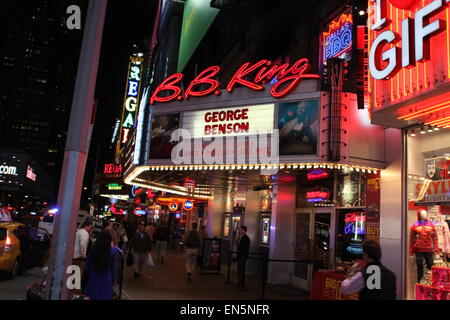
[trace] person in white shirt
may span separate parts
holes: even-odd
[[[77,230],[75,242],[74,253],[73,259],[86,259],[87,255],[87,250],[89,242],[89,235],[91,231],[92,227],[92,222],[88,221],[85,221],[82,225],[80,229]]]
[[[73,264],[79,266],[81,273],[83,281],[82,282],[82,287],[86,279],[83,278],[85,264],[88,252],[88,247],[90,239],[90,234],[92,230],[93,226],[91,221],[87,220],[81,225],[81,228],[77,230],[76,234],[73,259]]]

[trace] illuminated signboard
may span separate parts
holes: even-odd
[[[146,210],[142,208],[137,208],[134,210],[134,214],[138,216],[141,216],[146,215]]]
[[[442,89],[450,83],[450,37],[449,14],[449,2],[445,0],[402,1],[372,0],[369,4],[368,33],[369,53],[369,66],[368,89],[369,103],[373,111],[394,105],[399,105],[398,119],[420,121],[426,124],[442,126],[450,122],[450,111],[448,90]],[[406,103],[419,96],[424,97],[423,100],[413,103]],[[443,92],[434,95],[430,92]]]
[[[118,165],[113,163],[111,164],[105,164],[104,167],[104,173],[107,174],[115,174],[122,173],[122,165]]]
[[[308,193],[307,191],[306,197],[308,202],[321,202],[330,198],[330,192],[324,191],[309,191]]]
[[[307,173],[307,180],[316,180],[323,179],[329,177],[330,173],[322,169],[317,169],[319,170],[314,170],[310,172]]]
[[[27,168],[26,177],[31,180],[34,181],[36,181],[36,174],[35,174],[33,169],[32,167],[28,165]]]
[[[270,82],[276,77],[278,81],[271,86],[270,94],[275,98],[280,98],[286,96],[296,88],[303,79],[318,79],[320,75],[307,73],[311,68],[309,60],[304,57],[291,65],[287,63],[281,65],[275,64],[272,61],[264,59],[253,64],[249,62],[243,64],[234,74],[231,78],[226,87],[226,92],[231,93],[238,84],[257,91],[264,90],[263,84]],[[187,100],[191,97],[197,97],[206,96],[211,94],[220,95],[219,83],[216,79],[222,67],[217,66],[211,66],[198,74],[190,83],[184,91],[181,88],[181,82],[184,77],[183,73],[175,73],[164,80],[154,91],[150,99],[151,104],[158,102],[162,103],[174,100]],[[199,86],[207,87],[199,90]]]
[[[142,57],[143,53],[139,53],[130,57],[130,62],[129,64],[126,91],[123,108],[122,119],[120,126],[120,140],[118,145],[120,145],[120,149],[122,149],[130,138],[130,130],[134,128],[139,100],[140,88],[142,72],[142,63],[144,59]]]
[[[192,210],[193,206],[194,206],[193,201],[189,200],[186,200],[185,202],[184,200],[183,207],[186,211],[187,210]]]
[[[122,190],[123,186],[117,183],[110,183],[112,184],[108,184],[108,190]]]
[[[322,42],[323,50],[322,54],[323,60],[324,65],[328,59],[336,57],[343,57],[346,61],[348,57],[345,55],[350,52],[352,48],[352,31],[353,23],[352,14],[343,13],[335,20],[328,24],[327,29],[322,35]]]
[[[170,211],[175,212],[173,211],[177,211],[179,206],[178,207],[178,203],[173,202],[168,205]]]
[[[186,112],[183,115],[183,121],[182,128],[190,131],[193,138],[214,137],[247,135],[259,131],[266,133],[272,133],[274,120],[274,104],[261,105],[230,108],[206,110]]]
[[[17,168],[16,166],[0,165],[0,175],[8,175],[17,176]]]
[[[365,234],[366,232],[365,223],[366,225],[366,217],[364,212],[357,212],[353,213],[350,213],[345,215],[345,222],[344,233],[345,235],[354,234],[356,238],[356,236]]]

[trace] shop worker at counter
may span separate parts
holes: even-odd
[[[352,267],[347,279],[342,282],[341,287],[341,294],[347,295],[359,292],[359,300],[396,300],[396,277],[393,272],[381,264],[381,248],[379,244],[372,240],[367,240],[362,243],[363,253],[363,260],[362,265],[355,263]]]

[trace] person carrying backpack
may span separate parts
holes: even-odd
[[[199,249],[201,245],[201,241],[200,236],[197,230],[198,226],[197,223],[192,223],[192,230],[186,234],[184,241],[185,249],[185,265],[187,277],[187,281],[190,282],[192,281],[192,274],[195,268],[197,261],[197,257],[199,253]]]

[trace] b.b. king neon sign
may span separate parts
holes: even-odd
[[[138,54],[130,57],[130,61],[129,65],[127,82],[126,91],[123,109],[123,115],[122,117],[121,128],[120,147],[122,148],[126,143],[130,137],[130,131],[134,126],[135,123],[139,98],[141,79],[143,58],[140,56],[143,54]]]
[[[226,87],[226,92],[231,93],[237,85],[241,85],[256,91],[264,90],[263,84],[270,83],[272,86],[270,92],[274,98],[280,98],[285,96],[294,90],[303,79],[314,79],[321,78],[316,74],[312,74],[308,73],[311,68],[310,61],[304,57],[295,62],[292,66],[288,63],[279,65],[265,59],[253,64],[249,62],[243,64],[235,73],[231,78]],[[220,95],[219,83],[216,79],[221,70],[220,66],[211,66],[198,74],[191,82],[184,91],[181,88],[181,82],[184,77],[182,73],[175,73],[164,80],[154,91],[150,99],[150,104],[168,102],[174,100],[186,100],[192,97],[197,97],[206,96],[211,94]],[[208,86],[202,90],[197,90],[200,85]],[[273,83],[275,77],[277,81]]]

